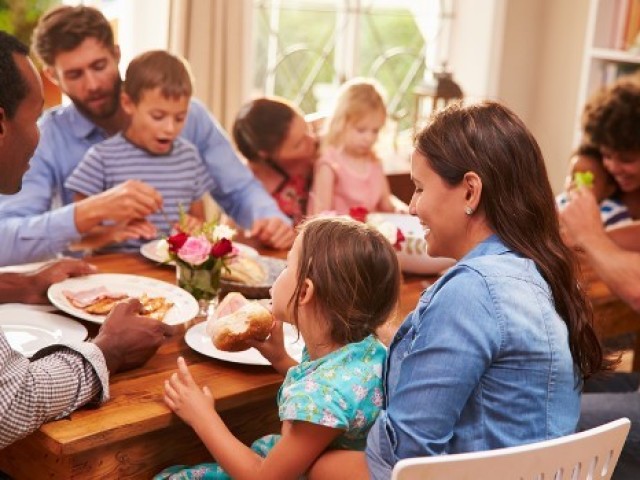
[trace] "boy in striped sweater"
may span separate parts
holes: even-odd
[[[194,227],[204,220],[203,195],[213,187],[213,181],[195,146],[179,136],[184,125],[193,88],[190,70],[186,61],[165,51],[145,52],[133,59],[127,69],[121,99],[123,109],[131,119],[124,131],[92,147],[65,182],[65,187],[75,192],[74,200],[78,201],[109,189],[130,179],[138,180],[154,187],[164,199],[162,211],[130,221],[123,229],[105,222],[96,233],[84,238],[81,247],[109,251],[137,251],[143,243],[159,235],[168,235],[178,219],[181,206],[187,212],[190,226]]]

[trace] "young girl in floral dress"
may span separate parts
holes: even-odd
[[[278,395],[279,415],[283,423],[280,435],[273,435],[259,439],[250,449],[233,436],[216,412],[212,394],[206,386],[202,390],[194,381],[183,359],[178,359],[178,370],[165,384],[165,403],[192,427],[218,463],[202,464],[191,468],[171,467],[158,474],[157,479],[216,479],[227,478],[294,479],[305,473],[320,454],[327,449],[364,450],[368,431],[378,414],[383,401],[381,374],[386,352],[374,333],[394,312],[399,297],[400,275],[395,250],[378,231],[364,224],[350,219],[320,217],[305,222],[288,255],[287,267],[272,286],[273,314],[276,320],[272,334],[265,342],[256,342],[255,347],[286,377]],[[285,351],[281,321],[295,325],[305,342],[302,360],[298,365]]]

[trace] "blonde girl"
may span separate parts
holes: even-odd
[[[194,381],[183,359],[178,359],[178,370],[165,384],[165,403],[194,429],[217,462],[186,469],[181,466],[168,468],[155,478],[191,479],[195,478],[274,479],[298,479],[326,449],[364,450],[368,432],[382,406],[383,396],[381,379],[382,365],[386,355],[384,348],[373,334],[394,312],[399,295],[400,273],[394,249],[380,233],[364,224],[349,219],[324,217],[311,220],[304,224],[288,255],[287,267],[272,286],[273,312],[276,324],[269,340],[255,345],[280,373],[286,376],[278,395],[279,414],[282,421],[281,435],[273,435],[257,440],[250,448],[241,443],[227,428],[216,411],[212,394],[206,386],[202,390]],[[306,345],[300,364],[286,354],[281,322],[291,323],[297,328]]]
[[[310,213],[315,214],[325,211],[334,211],[340,214],[347,214],[352,207],[363,207],[370,211],[395,211],[389,186],[380,161],[373,150],[380,131],[386,122],[386,109],[380,89],[372,80],[357,78],[344,84],[339,91],[336,106],[330,119],[320,158],[316,164],[312,189]]]

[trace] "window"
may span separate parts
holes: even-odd
[[[297,104],[307,113],[326,110],[338,85],[347,79],[357,76],[373,77],[385,88],[390,118],[396,122],[400,130],[410,129],[414,108],[413,89],[425,78],[425,66],[432,67],[436,66],[438,50],[447,40],[441,32],[442,19],[450,15],[451,1],[439,0],[297,0],[254,0],[254,93],[283,96]]]

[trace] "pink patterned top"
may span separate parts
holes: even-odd
[[[334,190],[334,196],[331,209],[340,214],[348,214],[350,208],[360,206],[365,207],[368,211],[372,212],[377,210],[383,195],[386,178],[380,161],[369,161],[365,172],[356,172],[347,165],[346,158],[340,150],[332,147],[328,147],[317,162],[317,169],[326,164],[332,169],[335,175]]]

